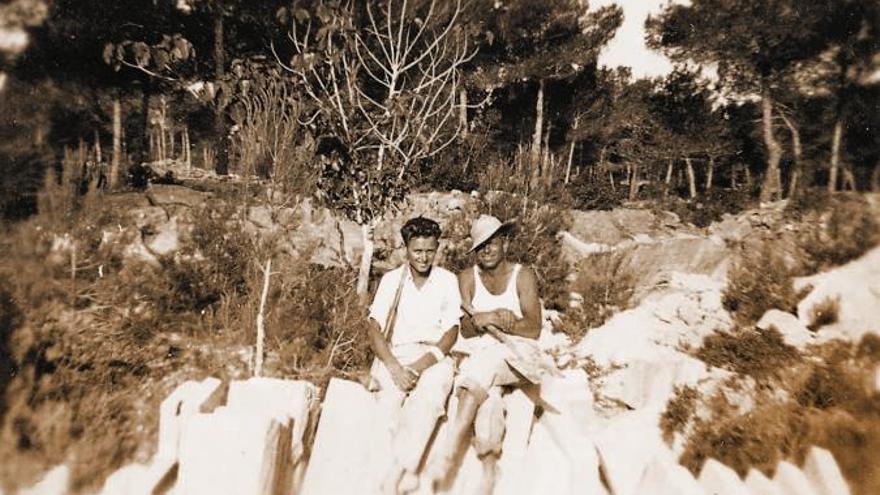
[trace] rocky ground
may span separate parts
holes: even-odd
[[[880,485],[880,473],[865,456],[880,443],[880,299],[880,248],[871,249],[847,263],[812,274],[794,268],[802,254],[797,240],[825,218],[822,212],[797,216],[783,201],[727,217],[705,229],[684,224],[673,214],[636,208],[599,212],[569,212],[572,222],[554,235],[571,270],[562,311],[548,311],[548,327],[584,324],[575,331],[546,333],[541,342],[563,374],[544,385],[544,391],[564,412],[557,418],[512,392],[503,398],[508,426],[494,493],[514,493],[514,488],[557,492],[664,493],[658,487],[676,487],[668,493],[805,493],[834,488],[841,471],[853,493],[873,493]],[[291,396],[287,404],[273,400],[247,427],[255,441],[239,448],[261,454],[244,461],[240,478],[271,492],[271,486],[298,487],[309,493],[325,493],[365,484],[363,461],[372,439],[350,440],[379,427],[370,412],[370,396],[355,382],[333,380],[324,391],[302,381],[239,382],[248,372],[248,348],[243,346],[220,381],[194,382],[164,399],[160,423],[145,436],[159,439],[156,453],[123,470],[104,485],[104,493],[138,493],[147,484],[186,493],[211,481],[209,452],[231,447],[221,442],[210,448],[186,447],[175,438],[209,438],[255,412],[241,396]],[[160,266],[163,259],[184,251],[201,216],[218,193],[177,185],[154,185],[145,194],[118,195],[112,202],[125,206],[118,228],[102,231],[99,248],[116,251],[125,263]],[[306,255],[313,263],[333,267],[355,265],[364,243],[358,226],[306,201],[293,205],[231,206],[226,213],[242,218],[245,232],[273,240],[278,251],[292,259]],[[440,263],[455,264],[466,244],[466,225],[486,199],[461,193],[412,195],[396,216],[380,223],[375,233],[379,271],[402,261],[402,247],[397,230],[404,219],[419,213],[437,219],[449,235]],[[791,265],[794,273],[792,306],[768,309],[752,322],[730,304],[730,278],[743,256],[769,243],[779,249],[766,266]],[[595,302],[593,274],[628,281],[625,298],[607,304],[601,319],[574,320],[570,316]],[[471,493],[486,487],[477,457],[467,453],[451,493]],[[753,434],[730,435],[751,421],[771,418],[783,409],[790,420],[771,433],[755,426]],[[69,259],[70,240],[55,236],[47,260],[60,265]],[[852,391],[842,399],[821,388],[828,372]],[[880,201],[871,196],[862,202],[868,217],[880,218]],[[161,397],[178,384],[198,376],[170,375]],[[63,468],[46,478],[44,488],[56,482],[68,489]],[[828,432],[815,426],[831,417],[844,426]],[[179,462],[175,479],[166,478],[169,468]],[[280,457],[264,456],[263,451],[281,448]],[[570,473],[561,481],[547,473]],[[201,418],[184,427],[188,415]],[[753,444],[772,443],[762,450]]]

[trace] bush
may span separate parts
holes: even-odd
[[[798,298],[793,288],[791,270],[787,267],[784,259],[768,243],[764,243],[759,249],[743,253],[728,271],[728,282],[722,296],[724,308],[731,312],[740,324],[747,325],[758,321],[767,310],[774,308],[791,312],[795,310]]]
[[[804,193],[791,200],[785,212],[788,216],[802,221],[805,226],[798,239],[799,246],[805,255],[805,268],[807,272],[816,272],[847,263],[861,256],[880,242],[880,222],[863,196],[847,194],[833,194],[814,192]]]
[[[781,378],[765,373],[758,373],[761,377],[750,398],[754,406],[743,414],[728,403],[724,390],[709,399],[710,411],[708,417],[697,417],[688,436],[680,462],[696,474],[707,458],[715,458],[744,475],[752,467],[770,474],[781,459],[802,462],[809,448],[815,445],[830,450],[856,495],[877,493],[880,488],[880,466],[865,462],[880,446],[880,395],[873,390],[874,367],[870,365],[872,351],[864,349],[879,343],[880,339],[863,340],[858,346],[849,343],[835,342],[811,348],[812,360],[787,364],[794,370]]]
[[[755,205],[756,201],[753,195],[747,190],[734,190],[714,189],[710,194],[691,201],[684,200],[676,197],[658,202],[659,209],[676,213],[683,223],[689,223],[701,228],[708,226],[712,223],[721,220],[724,214],[736,214]]]
[[[626,199],[628,192],[625,187],[612,187],[607,174],[598,169],[597,171],[583,172],[572,180],[567,189],[572,201],[573,208],[584,210],[609,210],[620,205]]]
[[[704,338],[703,344],[695,353],[696,357],[711,366],[719,367],[760,380],[778,376],[779,371],[800,361],[798,351],[784,342],[782,335],[772,326],[769,330],[763,331],[752,328],[735,330],[731,333],[717,332]]]
[[[628,265],[624,256],[615,252],[597,253],[582,260],[577,266],[577,276],[570,289],[581,295],[583,300],[580,307],[568,309],[562,317],[561,324],[557,329],[567,334],[576,341],[583,337],[587,331],[603,324],[613,315],[630,307],[636,284],[637,278],[632,268]]]
[[[835,297],[828,297],[813,306],[810,310],[810,322],[807,328],[814,332],[824,326],[837,322],[840,308],[839,307],[840,296]]]
[[[687,385],[682,387],[676,386],[674,390],[674,395],[667,403],[666,408],[660,418],[660,426],[664,439],[667,443],[671,443],[675,433],[683,432],[684,429],[694,416],[699,396],[698,391],[693,387]]]
[[[298,264],[289,268],[289,273],[276,284],[278,288],[272,294],[271,310],[266,321],[267,349],[278,354],[278,374],[311,380],[322,388],[332,376],[358,379],[369,370],[373,354],[369,345],[367,310],[361,304],[355,291],[357,274],[354,270],[338,268],[326,268],[304,264]]]

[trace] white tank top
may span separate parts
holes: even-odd
[[[474,272],[475,290],[472,305],[475,312],[486,312],[498,309],[507,309],[513,312],[518,319],[523,317],[517,290],[517,279],[521,264],[515,264],[512,270],[505,290],[500,295],[495,295],[489,292],[482,282],[479,268],[474,265]]]

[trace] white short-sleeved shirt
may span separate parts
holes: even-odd
[[[408,262],[384,274],[379,284],[370,309],[370,316],[383,329],[402,275],[405,278],[398,307],[396,320],[390,342],[392,346],[417,343],[436,344],[447,330],[459,324],[462,315],[461,300],[457,278],[453,273],[441,267],[433,267],[429,276],[421,288],[416,288]]]

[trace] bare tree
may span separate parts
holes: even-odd
[[[317,120],[330,131],[324,137],[335,142],[340,151],[328,160],[326,170],[336,179],[325,181],[320,192],[330,206],[343,210],[362,227],[364,250],[359,270],[358,294],[366,294],[373,250],[372,231],[379,218],[399,200],[409,184],[408,175],[416,164],[437,154],[455,141],[463,130],[457,97],[461,79],[461,66],[475,54],[469,50],[466,37],[458,26],[460,0],[451,5],[435,1],[404,1],[366,2],[366,6],[356,7],[355,2],[341,3],[320,2],[313,12],[297,7],[290,14],[291,27],[289,35],[295,53],[289,64],[282,61],[273,47],[276,57],[283,67],[298,77],[304,91],[318,106]]]

